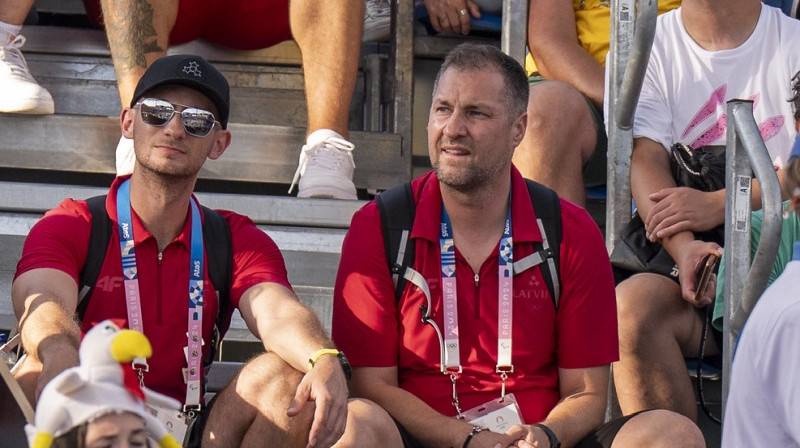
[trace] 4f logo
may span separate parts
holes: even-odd
[[[120,276],[104,276],[99,279],[94,287],[100,289],[105,292],[112,292],[116,288],[123,286],[123,278]]]

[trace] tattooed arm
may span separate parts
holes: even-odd
[[[108,41],[116,74],[121,104],[124,107],[129,105],[138,80],[153,61],[165,55],[171,30],[177,19],[179,0],[167,0],[102,0],[101,3]]]

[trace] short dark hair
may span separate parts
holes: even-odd
[[[468,43],[462,43],[449,52],[440,68],[433,85],[433,92],[436,92],[440,78],[444,72],[450,69],[461,71],[477,71],[493,69],[499,72],[503,77],[505,84],[505,92],[504,99],[508,104],[510,111],[519,114],[526,112],[529,94],[529,90],[526,73],[518,62],[492,45]]]

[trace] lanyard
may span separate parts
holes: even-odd
[[[188,326],[186,354],[188,368],[184,371],[187,385],[184,412],[195,411],[200,409],[200,375],[202,364],[202,328],[204,261],[201,220],[196,202],[191,199],[191,226],[190,273],[188,293]],[[124,286],[129,325],[131,329],[144,333],[141,311],[141,304],[130,203],[130,179],[121,184],[117,193],[117,202],[122,266]],[[146,359],[138,358],[133,361],[133,367],[137,370],[141,383],[143,380],[143,373],[149,371]]]
[[[440,243],[442,294],[444,318],[444,346],[441,351],[442,357],[441,361],[443,373],[448,374],[453,385],[454,405],[460,416],[461,412],[459,404],[455,384],[457,377],[463,370],[460,363],[456,279],[455,248],[451,223],[443,203],[442,210],[440,232]],[[501,389],[501,398],[505,397],[505,384],[508,374],[513,372],[512,355],[513,266],[513,247],[510,200],[502,237],[499,244],[498,265],[498,357],[495,371],[500,374],[502,384]],[[429,318],[425,323],[434,323]]]

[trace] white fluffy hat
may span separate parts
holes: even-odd
[[[76,426],[110,413],[130,412],[140,416],[144,419],[151,438],[156,439],[162,448],[181,448],[180,444],[168,433],[160,421],[153,417],[145,406],[146,402],[170,409],[180,410],[180,402],[140,386],[130,363],[134,358],[146,358],[152,355],[152,348],[146,336],[134,330],[123,330],[111,320],[106,320],[93,327],[84,337],[79,350],[80,365],[66,370],[58,375],[45,386],[39,398],[33,424],[26,425],[26,431],[31,448],[49,448],[53,440]]]

